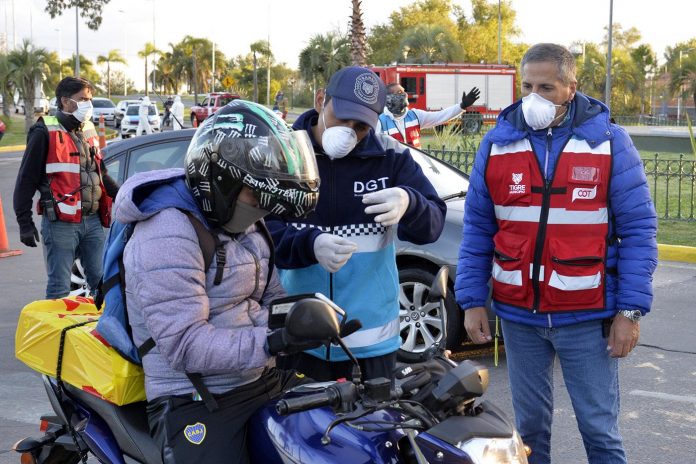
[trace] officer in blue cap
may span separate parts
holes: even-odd
[[[322,292],[345,310],[349,319],[359,319],[363,328],[344,339],[359,361],[365,378],[391,377],[400,343],[398,271],[396,267],[394,237],[422,245],[437,240],[443,228],[446,206],[410,154],[408,147],[385,135],[375,133],[378,119],[384,108],[386,96],[385,84],[370,69],[359,67],[345,67],[332,76],[325,91],[316,92],[315,108],[301,115],[292,127],[310,133],[317,160],[321,180],[319,202],[313,213],[297,222],[288,223],[279,218],[267,219],[276,247],[276,264],[280,270],[282,283],[289,294]],[[330,346],[329,351],[324,347],[278,359],[283,368],[295,368],[318,381],[351,377],[352,365],[341,348]]]

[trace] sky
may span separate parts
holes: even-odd
[[[269,38],[276,60],[296,68],[299,53],[313,35],[334,30],[347,31],[351,7],[350,0],[256,0],[250,1],[228,0],[112,0],[105,6],[102,25],[97,32],[89,30],[81,17],[79,24],[80,52],[95,63],[98,55],[105,54],[111,49],[120,49],[128,62],[128,75],[140,88],[144,87],[144,68],[142,60],[137,57],[145,42],[155,40],[157,47],[167,49],[169,43],[179,42],[186,34],[211,39],[228,58],[247,53],[252,42]],[[516,23],[522,34],[515,41],[528,43],[553,42],[568,46],[574,41],[602,42],[609,20],[610,0],[512,0],[512,7],[517,12]],[[621,24],[624,30],[634,26],[642,33],[641,43],[650,44],[663,62],[664,47],[696,37],[693,21],[696,16],[696,0],[613,0],[613,22]],[[0,0],[0,34],[6,33],[10,48],[15,37],[18,44],[25,38],[31,38],[36,45],[60,53],[64,59],[75,52],[75,16],[74,9],[52,20],[45,10],[46,0]],[[410,4],[416,0],[362,0],[363,16],[367,28],[387,22],[391,12]],[[452,0],[470,14],[471,6],[470,0]]]

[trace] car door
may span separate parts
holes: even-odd
[[[162,169],[167,169],[176,167],[180,168],[184,168],[184,158],[190,142],[190,138],[182,139],[169,140],[165,142],[154,143],[138,147],[131,150],[128,155],[128,160],[126,174],[124,180],[136,173]]]

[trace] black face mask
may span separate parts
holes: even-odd
[[[406,94],[388,94],[386,98],[386,108],[396,117],[401,117],[407,112],[408,108],[408,99]]]

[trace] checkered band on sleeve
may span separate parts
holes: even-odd
[[[337,226],[333,228],[324,226],[319,226],[310,224],[298,223],[292,223],[291,225],[297,229],[316,228],[324,232],[331,233],[338,236],[345,237],[377,236],[385,234],[388,228],[378,223],[350,224],[341,226]]]

